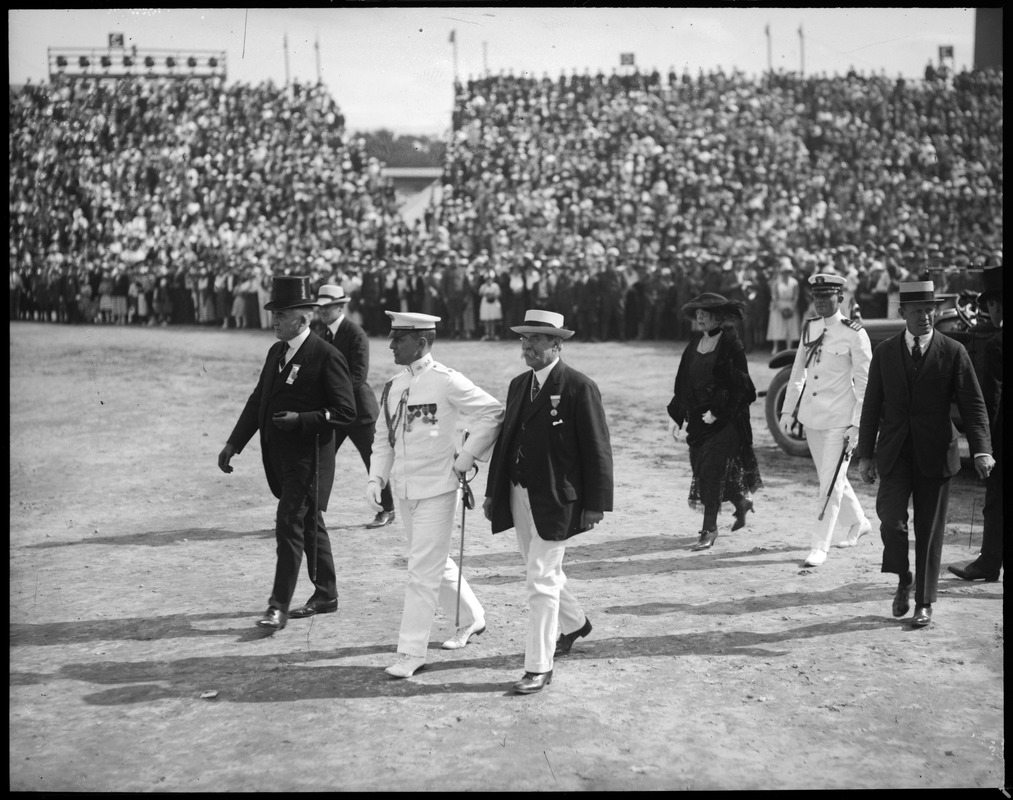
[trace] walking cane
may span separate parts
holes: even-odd
[[[306,532],[307,542],[311,544],[307,554],[309,562],[308,566],[310,579],[315,585],[317,574],[317,520],[319,496],[319,434],[316,434],[313,458],[313,465],[314,473],[312,487],[312,504],[311,509],[312,521],[310,526],[311,530]]]
[[[471,480],[461,473],[459,480],[462,492],[462,514],[460,540],[460,547],[458,567],[457,600],[455,618],[455,628],[460,627],[460,614],[461,594],[463,575],[463,565],[466,510],[474,507],[474,497],[469,484]],[[462,449],[468,438],[469,432],[465,430],[462,441]],[[477,476],[477,465],[474,472]]]
[[[850,451],[847,440],[846,441],[839,460],[825,499],[823,506],[818,518],[821,522],[824,518],[826,509],[835,487],[838,476],[845,461],[850,460]]]

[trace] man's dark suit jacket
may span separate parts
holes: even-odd
[[[508,391],[504,421],[490,461],[486,496],[492,499],[491,512],[492,532],[497,533],[514,527],[510,504],[509,458],[512,452],[511,442],[522,422],[544,433],[537,438],[535,451],[526,453],[528,491],[538,535],[548,541],[564,540],[581,532],[581,515],[584,510],[611,511],[613,500],[613,464],[609,433],[598,387],[591,379],[559,361],[550,373],[534,401],[526,405],[526,397],[530,391],[532,371],[528,370],[513,379]],[[554,396],[559,397],[552,416]]]
[[[278,341],[271,347],[257,385],[247,402],[228,440],[239,454],[259,428],[263,462],[269,486],[276,497],[281,498],[283,477],[293,469],[307,488],[311,485],[316,437],[319,433],[319,492],[317,502],[320,511],[326,511],[334,475],[335,463],[332,425],[349,425],[355,421],[356,409],[351,377],[345,357],[317,336],[311,333],[281,373],[276,369],[285,343]],[[282,431],[273,425],[272,416],[279,411],[298,412],[300,417],[299,425],[293,431]]]
[[[332,344],[345,358],[348,364],[354,389],[357,414],[354,425],[363,425],[375,423],[379,413],[379,408],[375,393],[367,382],[369,367],[369,345],[368,338],[362,328],[347,317],[343,317],[337,328]]]
[[[988,421],[981,391],[970,358],[962,345],[936,330],[923,357],[923,362],[914,381],[909,380],[904,332],[881,343],[874,351],[864,400],[859,437],[858,455],[863,458],[875,457],[878,472],[885,476],[892,470],[909,435],[913,453],[913,462],[921,474],[931,477],[949,477],[960,471],[959,434],[951,420],[951,403],[955,401],[960,411],[971,454],[992,452]]]

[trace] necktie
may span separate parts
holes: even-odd
[[[285,368],[287,354],[291,346],[286,342],[283,347],[279,361],[278,368],[279,373]]]
[[[532,372],[532,380],[530,400],[534,400],[540,390],[540,386],[536,375]]]
[[[919,339],[915,336],[914,341],[911,353],[912,361],[917,365],[920,361],[922,357],[922,352],[920,343]]]
[[[325,339],[329,344],[333,344],[334,335],[329,326],[325,331]]]

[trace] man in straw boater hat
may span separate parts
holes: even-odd
[[[957,402],[978,476],[987,478],[994,465],[987,413],[972,363],[963,345],[933,329],[938,305],[932,281],[912,281],[900,283],[899,311],[906,324],[905,330],[880,344],[873,353],[861,419],[858,448],[861,476],[867,484],[880,480],[876,506],[884,549],[881,571],[900,576],[892,607],[894,617],[903,617],[910,608],[910,593],[914,587],[916,608],[911,623],[915,628],[930,625],[937,588],[951,477],[960,470],[959,435],[950,418],[951,402]],[[909,570],[908,503],[912,502],[915,543],[915,574]]]
[[[780,418],[780,428],[790,435],[796,423],[804,426],[808,446],[817,470],[819,482],[818,506],[821,510],[810,532],[809,554],[804,561],[805,566],[816,566],[825,562],[837,522],[848,530],[837,546],[854,546],[872,527],[847,477],[847,459],[857,444],[863,402],[872,355],[870,340],[860,323],[848,319],[838,310],[844,296],[846,278],[832,273],[816,273],[808,280],[817,316],[806,320],[789,379]]]
[[[277,343],[271,347],[256,386],[218,458],[219,469],[228,474],[234,470],[230,463],[259,429],[263,464],[271,492],[279,499],[276,520],[277,557],[274,584],[267,611],[257,624],[272,631],[285,628],[304,550],[314,591],[309,604],[319,613],[337,611],[338,598],[332,552],[322,513],[326,511],[334,475],[334,427],[352,424],[356,416],[355,397],[346,358],[309,330],[315,307],[307,276],[280,276],[273,279],[272,298],[265,306],[271,313]]]
[[[993,263],[982,272],[985,290],[978,295],[977,303],[980,310],[986,312],[997,332],[986,343],[982,387],[986,408],[988,412],[995,465],[986,481],[985,502],[982,510],[984,522],[981,550],[977,559],[963,567],[949,565],[948,570],[963,580],[996,582],[1003,567],[1003,474],[1002,385],[1002,342],[1003,328],[1002,265]]]
[[[336,454],[346,438],[350,439],[360,455],[368,473],[371,461],[371,455],[379,409],[374,391],[367,381],[369,370],[369,340],[362,328],[346,316],[344,312],[350,298],[341,286],[326,284],[319,288],[317,297],[318,315],[322,324],[320,335],[343,355],[348,363],[355,393],[357,416],[353,425],[336,430],[335,449]],[[365,527],[370,528],[382,527],[391,524],[395,517],[394,505],[389,486],[384,486],[381,497],[381,509]],[[294,611],[293,616],[302,616]]]
[[[390,347],[396,364],[404,368],[385,384],[380,401],[381,421],[377,427],[366,493],[367,501],[380,508],[383,488],[389,484],[399,505],[408,545],[408,577],[397,649],[399,658],[385,670],[391,677],[407,678],[425,665],[430,634],[438,606],[460,609],[455,634],[442,645],[445,650],[466,647],[471,636],[485,632],[485,612],[449,552],[457,505],[468,500],[461,488],[477,460],[485,460],[492,447],[504,416],[502,404],[463,375],[435,361],[431,353],[439,317],[427,314],[385,311],[391,320]],[[457,424],[462,415],[468,423],[468,435],[458,448]]]
[[[522,325],[510,328],[520,335],[522,357],[529,368],[512,380],[508,390],[505,419],[491,459],[484,508],[494,534],[515,527],[520,552],[525,563],[529,622],[525,653],[525,674],[513,686],[514,693],[529,694],[541,691],[552,679],[554,658],[568,654],[577,638],[588,636],[593,627],[575,596],[569,591],[562,565],[567,539],[594,528],[613,504],[613,465],[609,431],[598,387],[591,379],[560,361],[561,342],[573,336],[560,313],[528,309]]]

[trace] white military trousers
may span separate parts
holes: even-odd
[[[828,551],[832,540],[836,523],[840,523],[842,533],[839,539],[846,537],[851,526],[868,520],[846,475],[850,460],[842,464],[822,520],[817,519],[826,499],[844,446],[844,437],[848,427],[844,426],[820,430],[806,427],[805,431],[809,447],[819,478],[819,493],[816,508],[814,525],[811,536],[810,549]]]
[[[562,568],[566,541],[546,541],[537,534],[527,488],[512,484],[510,491],[511,510],[520,552],[526,566],[526,587],[529,621],[525,652],[525,671],[537,673],[547,672],[552,669],[555,644],[560,632],[572,633],[584,625],[585,615],[579,603],[566,587],[567,579]]]
[[[438,606],[451,618],[456,616],[459,569],[449,554],[460,494],[459,489],[433,497],[418,500],[398,499],[399,507],[408,543],[408,575],[397,652],[425,659],[432,627]],[[462,626],[469,626],[477,620],[484,620],[484,611],[466,580],[461,579],[460,621]]]

